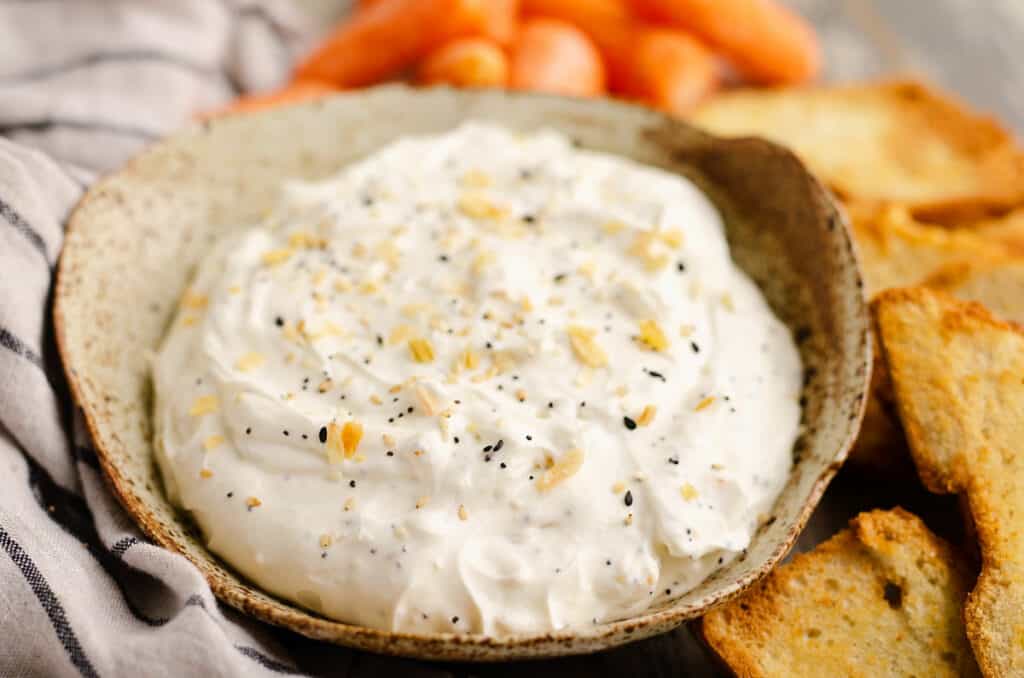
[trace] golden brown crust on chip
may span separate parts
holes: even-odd
[[[866,282],[866,292],[872,296],[887,288],[920,284],[934,277],[967,265],[979,267],[1006,263],[1009,251],[1002,243],[988,241],[971,230],[953,230],[924,224],[914,219],[905,208],[896,206],[880,207],[852,205],[849,211],[854,236]],[[907,454],[905,441],[895,409],[884,361],[878,353],[876,341],[876,361],[873,369],[871,393],[860,436],[850,456],[851,466],[892,474],[914,473]]]
[[[898,508],[888,511],[874,511],[859,515],[843,530],[808,553],[797,556],[740,597],[706,615],[696,626],[707,645],[736,675],[753,678],[781,676],[978,676],[959,611],[973,577],[962,557],[947,543],[930,532],[918,518]]]
[[[1024,209],[1019,209],[1003,216],[971,225],[973,232],[991,242],[998,242],[1004,245],[1015,255],[1024,257]]]
[[[982,571],[964,609],[968,635],[985,676],[1008,676],[1024,674],[1024,411],[1024,328],[998,319],[980,304],[958,301],[948,295],[923,288],[885,291],[875,302],[874,310],[900,414],[922,482],[934,492],[965,494],[982,557]]]
[[[981,302],[991,311],[1003,319],[1024,324],[1024,259],[1018,258],[992,262],[958,262],[939,269],[925,280],[925,286],[944,291],[953,295],[962,300]]]
[[[760,135],[792,147],[817,174],[843,198],[870,203],[898,202],[907,204],[917,216],[942,222],[983,217],[1024,203],[1024,155],[1017,148],[1013,137],[994,119],[969,111],[960,101],[917,82],[901,81],[790,90],[742,90],[714,97],[695,112],[693,122],[713,132],[729,136]]]
[[[951,229],[928,225],[915,219],[905,207],[889,206],[873,211],[852,211],[852,230],[864,273],[867,292],[870,297],[886,289],[920,284],[941,269],[959,263],[993,263],[1005,261],[1008,256],[1008,248],[999,242],[992,242],[971,230]]]

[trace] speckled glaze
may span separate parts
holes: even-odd
[[[183,554],[203,572],[216,595],[228,604],[261,619],[311,637],[365,650],[426,659],[492,661],[594,652],[665,632],[734,596],[769,571],[789,550],[848,451],[863,414],[871,357],[869,324],[858,267],[844,219],[824,190],[791,153],[760,139],[721,140],[652,111],[611,102],[443,89],[419,90],[391,86],[338,96],[304,105],[195,125],[158,144],[91,189],[73,213],[59,269],[54,312],[59,346],[74,396],[84,412],[111,489],[153,541]],[[152,389],[147,362],[160,341],[196,263],[221,234],[255,221],[275,200],[280,182],[287,177],[318,180],[402,135],[441,132],[469,118],[489,120],[517,129],[558,128],[588,148],[614,153],[680,173],[700,183],[723,212],[734,259],[760,285],[775,312],[796,334],[807,371],[804,415],[805,433],[797,445],[791,479],[746,553],[692,591],[634,618],[552,633],[495,638],[480,635],[395,633],[332,621],[264,593],[241,578],[207,551],[190,525],[165,499],[151,446]]]

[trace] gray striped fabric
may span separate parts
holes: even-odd
[[[238,93],[270,87],[286,77],[291,60],[322,27],[288,0],[68,0],[0,0],[0,676],[247,676],[297,673],[295,661],[275,640],[276,633],[217,604],[203,578],[183,558],[148,543],[106,490],[87,436],[70,403],[55,352],[49,309],[50,286],[68,212],[96,174],[113,170],[145,144],[174,129],[196,111],[219,105]]]

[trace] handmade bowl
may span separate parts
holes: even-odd
[[[588,653],[665,632],[734,596],[770,570],[788,552],[848,451],[862,418],[871,357],[869,326],[859,270],[844,219],[826,192],[791,153],[762,139],[719,140],[659,113],[618,103],[493,92],[420,90],[391,86],[333,97],[313,103],[197,124],[154,146],[90,190],[72,216],[59,270],[54,313],[60,350],[73,393],[88,422],[102,467],[122,504],[154,542],[183,554],[203,572],[216,595],[228,604],[261,619],[311,637],[371,651],[429,659],[489,661]],[[556,128],[588,148],[617,154],[688,176],[700,185],[722,211],[735,261],[758,283],[776,314],[793,330],[806,368],[804,424],[789,482],[743,556],[719,570],[696,589],[634,617],[582,628],[504,637],[464,634],[409,634],[355,626],[325,618],[259,590],[207,550],[197,532],[166,499],[152,449],[150,357],[159,344],[195,266],[214,241],[228,231],[254,223],[274,202],[283,179],[321,179],[402,135],[442,132],[468,119],[483,119],[517,129]]]

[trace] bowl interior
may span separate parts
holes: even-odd
[[[291,108],[197,125],[155,146],[91,189],[72,217],[59,271],[55,312],[59,345],[72,388],[89,424],[101,463],[116,495],[147,534],[160,544],[181,552],[200,568],[221,600],[262,619],[313,637],[373,651],[434,659],[494,660],[591,652],[669,630],[744,589],[785,555],[847,452],[862,416],[871,351],[861,280],[845,223],[826,193],[791,154],[763,140],[720,140],[653,112],[620,104],[491,92],[477,93],[384,87]],[[399,136],[444,131],[467,119],[482,119],[525,130],[551,126],[568,134],[585,147],[610,152],[687,175],[705,188],[724,215],[734,258],[761,287],[774,310],[795,332],[806,368],[804,434],[798,444],[791,479],[746,553],[690,592],[634,618],[581,629],[497,639],[473,635],[392,633],[334,622],[262,592],[212,556],[164,496],[151,449],[149,356],[156,349],[194,268],[212,242],[226,232],[254,222],[275,202],[283,178],[322,179]]]

